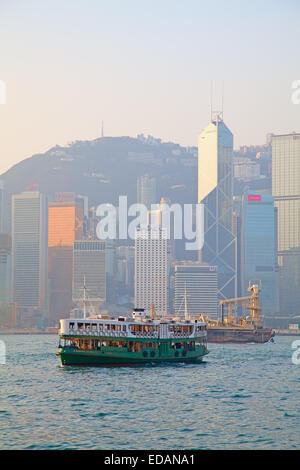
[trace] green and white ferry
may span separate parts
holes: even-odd
[[[137,366],[149,363],[174,363],[178,362],[191,363],[198,363],[208,353],[206,324],[196,319],[179,318],[160,318],[155,314],[146,315],[143,309],[134,309],[131,317],[120,316],[112,317],[105,315],[96,315],[81,319],[60,319],[59,340],[59,348],[57,354],[60,358],[62,365],[77,366]]]

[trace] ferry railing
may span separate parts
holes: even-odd
[[[104,330],[92,330],[79,329],[75,330],[69,330],[69,334],[79,335],[88,336],[104,336],[117,337],[121,336],[123,337],[127,335],[128,334],[124,331]]]
[[[186,332],[169,332],[169,337],[174,338],[180,338],[191,337],[192,335]]]
[[[158,332],[137,332],[131,331],[131,334],[136,337],[143,338],[158,338]]]

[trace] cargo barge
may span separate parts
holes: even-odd
[[[248,290],[252,295],[243,297],[224,300],[220,302],[221,308],[221,320],[213,320],[207,317],[199,316],[207,325],[207,343],[265,343],[273,339],[275,335],[275,331],[270,328],[263,328],[263,318],[261,312],[261,305],[259,295],[261,288],[261,283],[253,285],[250,281]],[[233,305],[240,305],[249,311],[249,315],[240,317],[234,316],[232,312]],[[227,305],[227,316],[225,315],[224,308]]]

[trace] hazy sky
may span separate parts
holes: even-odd
[[[0,79],[7,84],[7,103],[0,106],[0,174],[15,163],[36,153],[43,152],[56,144],[63,145],[72,140],[94,139],[100,136],[102,119],[104,123],[104,134],[111,136],[147,134],[184,145],[197,145],[197,135],[210,119],[210,82],[214,82],[214,108],[220,108],[222,84],[224,80],[224,120],[234,135],[234,146],[264,143],[267,132],[282,133],[300,131],[300,105],[291,104],[292,82],[300,78],[300,29],[299,24],[300,2],[296,0],[217,0],[211,1],[187,0],[0,0]]]

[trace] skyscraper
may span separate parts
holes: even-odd
[[[0,303],[8,303],[12,301],[11,290],[11,238],[10,234],[4,233],[0,233]]]
[[[106,281],[105,258],[105,241],[93,240],[79,240],[74,242],[73,259],[73,273],[72,296],[74,302],[83,308],[83,290],[84,282],[85,280],[86,294],[88,302],[88,309],[93,309],[93,313],[97,313],[99,311],[99,307],[106,301]]]
[[[218,311],[218,284],[217,267],[190,261],[175,264],[175,286],[174,311],[175,315],[184,315],[184,298],[186,293],[187,299],[188,313],[192,315],[198,315],[202,314],[210,316],[212,318],[216,318]]]
[[[282,314],[300,314],[300,134],[282,135],[272,136],[272,192],[278,212],[278,263],[280,267],[280,309]]]
[[[157,203],[156,196],[156,179],[153,177],[148,176],[150,175],[144,175],[140,177],[139,177],[137,181],[137,203],[144,204],[147,208],[149,210],[151,209],[151,205]]]
[[[152,303],[156,312],[162,315],[167,315],[168,311],[168,246],[167,233],[166,229],[159,226],[137,228],[135,242],[135,308],[144,308],[146,313],[150,313]]]
[[[236,238],[233,233],[232,219],[233,215],[232,201],[233,185],[232,159],[233,147],[233,136],[219,113],[204,129],[199,135],[198,144],[198,203],[204,204],[204,245],[200,254],[200,260],[214,266],[218,266],[218,290],[220,299],[231,298],[236,295]]]
[[[45,196],[36,191],[30,191],[19,194],[13,195],[12,200],[12,281],[13,297],[14,301],[18,302],[20,315],[31,317],[35,313],[40,313],[44,306],[46,292],[47,278],[47,208]]]
[[[2,180],[0,180],[0,232],[3,232],[4,230],[4,185]]]
[[[49,203],[48,212],[48,276],[51,283],[48,324],[52,325],[56,323],[62,315],[68,315],[72,307],[72,285],[73,263],[73,248],[75,240],[81,240],[83,237],[83,210],[82,205],[76,202],[74,193],[61,193],[56,196],[56,201]]]
[[[279,312],[279,280],[277,262],[277,211],[274,205],[274,199],[272,196],[252,191],[247,191],[243,197],[241,237],[241,278],[242,296],[248,295],[249,280],[260,280],[262,285],[261,300],[263,314],[274,314]]]

